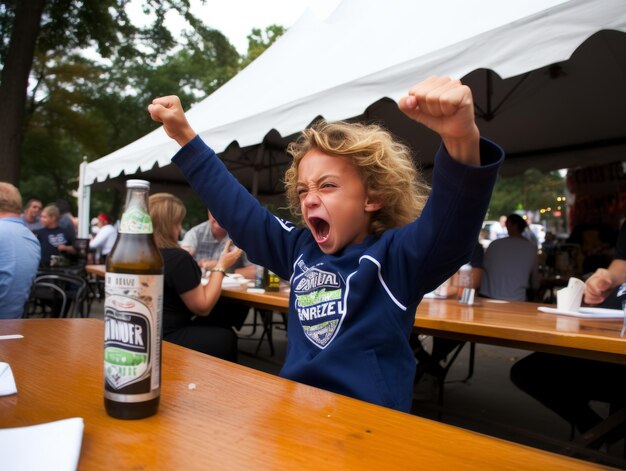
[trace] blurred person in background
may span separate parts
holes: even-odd
[[[76,254],[76,250],[74,246],[75,239],[62,228],[58,224],[60,216],[59,209],[54,205],[48,205],[42,210],[41,219],[43,227],[33,232],[39,241],[41,248],[41,265],[48,268],[51,264],[52,256],[60,256],[64,257],[66,263],[69,263],[71,256]]]
[[[485,297],[513,301],[526,301],[533,298],[528,292],[538,289],[539,284],[537,250],[537,246],[523,237],[523,233],[527,226],[526,221],[517,214],[511,214],[506,218],[507,237],[493,241],[486,250],[484,260],[484,273],[480,287],[480,295]]]
[[[511,369],[511,379],[516,386],[573,425],[581,433],[585,433],[602,423],[604,419],[589,403],[595,400],[609,403],[609,414],[617,413],[626,406],[626,365],[539,352],[535,352],[518,361]],[[626,300],[626,224],[622,223],[616,247],[616,257],[607,268],[600,268],[585,282],[584,303],[611,309],[622,309],[622,305]],[[626,427],[622,422],[622,426],[614,429],[591,445],[597,448],[604,440],[610,444],[626,437]]]
[[[499,239],[503,238],[508,236],[508,234],[506,226],[507,216],[501,215],[497,223],[492,224],[489,229],[489,239],[493,241]]]
[[[217,220],[207,211],[208,220],[191,228],[185,235],[179,246],[188,251],[195,259],[202,270],[210,270],[217,264],[226,244],[231,240],[226,230],[220,226]],[[242,326],[250,311],[248,307],[227,299],[220,299],[214,310],[213,316],[222,318],[225,323],[239,330]],[[248,279],[255,279],[256,265],[249,262],[245,253],[229,268],[229,273],[237,273]]]
[[[97,234],[100,228],[99,225],[99,218],[95,217],[91,219],[90,224],[90,236],[93,237]]]
[[[208,270],[214,267],[218,260],[220,255],[230,238],[225,229],[221,227],[215,218],[207,211],[208,220],[193,227],[186,233],[180,244],[181,247],[189,252],[195,259],[200,267]],[[241,275],[248,279],[254,279],[255,275],[255,265],[248,261],[244,252],[241,258],[231,267],[230,271]]]
[[[0,319],[21,318],[39,265],[41,254],[40,244],[35,236],[25,225],[20,215],[22,207],[21,195],[18,189],[10,183],[0,182]]]
[[[89,243],[89,249],[95,251],[94,263],[105,264],[108,255],[112,249],[117,237],[117,231],[114,226],[110,223],[110,219],[108,215],[101,213],[97,216],[97,224],[98,230]]]
[[[602,307],[617,309],[622,309],[622,302],[626,300],[626,223],[622,223],[619,233],[615,250],[615,257],[611,262],[607,268],[598,268],[587,280],[585,284],[584,302],[588,304],[595,305],[602,303]]]
[[[153,224],[155,241],[164,260],[163,339],[200,352],[235,362],[237,361],[237,337],[230,326],[214,315],[213,310],[221,295],[221,285],[227,270],[235,264],[241,255],[241,250],[233,247],[231,241],[227,242],[216,264],[211,269],[207,284],[203,286],[201,270],[189,252],[179,247],[178,241],[186,211],[185,206],[179,198],[168,193],[156,193],[149,197],[150,214]]]
[[[37,199],[30,199],[25,206],[24,211],[21,217],[26,227],[32,231],[39,229],[43,226],[40,221],[40,216],[43,205],[41,201]]]
[[[58,209],[60,214],[58,221],[58,226],[61,227],[72,240],[75,240],[76,236],[77,228],[77,223],[76,219],[71,213],[71,209],[70,205],[66,200],[62,199],[57,199],[55,204]]]

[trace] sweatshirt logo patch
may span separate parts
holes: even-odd
[[[292,284],[295,293],[296,301],[295,306],[304,332],[308,339],[321,348],[325,348],[338,334],[345,312],[345,304],[343,298],[343,294],[345,290],[345,282],[338,274],[326,271],[316,267],[309,269],[308,269],[297,276]]]

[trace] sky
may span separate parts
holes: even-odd
[[[253,28],[263,29],[269,25],[276,24],[289,28],[308,8],[320,18],[325,18],[332,13],[341,0],[205,0],[204,4],[199,0],[191,0],[193,14],[204,21],[207,25],[222,32],[237,49],[240,54],[247,53],[247,36]],[[141,0],[135,0],[127,10],[133,21],[142,24]],[[168,26],[175,30],[182,28],[184,23],[175,12],[168,19]]]

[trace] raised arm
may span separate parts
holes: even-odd
[[[155,98],[148,107],[148,111],[151,117],[154,121],[161,122],[166,133],[169,137],[173,139],[182,147],[194,138],[196,134],[189,124],[187,120],[179,98],[173,95],[163,97]]]
[[[233,241],[228,241],[216,265],[212,270],[207,285],[200,284],[194,288],[180,295],[181,299],[190,311],[199,316],[208,316],[220,297],[221,293],[221,286],[226,270],[232,266],[242,254],[242,250],[231,245]]]
[[[474,119],[474,107],[472,94],[470,88],[464,85],[460,81],[444,77],[432,76],[410,88],[407,96],[400,100],[399,107],[408,117],[426,126],[440,135],[450,156],[462,163],[473,165],[480,165],[480,158],[479,143],[480,135]]]

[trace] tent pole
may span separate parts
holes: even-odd
[[[89,217],[91,186],[85,184],[85,176],[87,165],[87,159],[84,157],[79,169],[78,205],[78,238],[87,238],[89,235]]]

